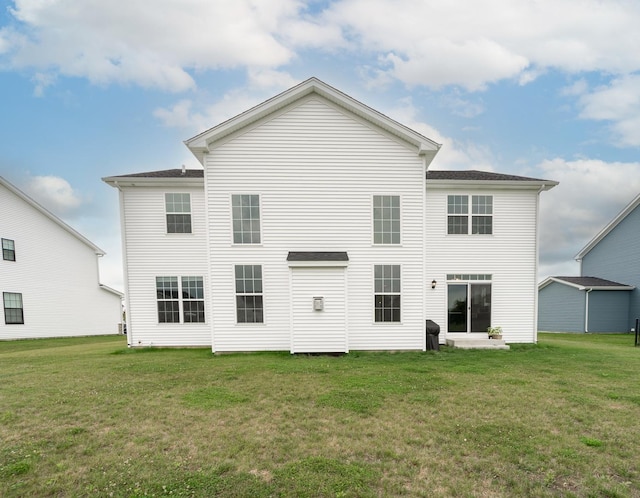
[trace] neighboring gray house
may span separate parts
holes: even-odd
[[[543,331],[572,332],[623,332],[627,331],[630,303],[630,295],[634,287],[595,277],[549,277],[539,285],[539,305],[538,328]]]
[[[581,332],[629,332],[635,325],[635,321],[640,315],[640,193],[576,255],[575,259],[581,263],[581,277],[551,277],[543,281],[539,286],[539,330]]]

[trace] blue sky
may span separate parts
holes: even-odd
[[[0,1],[0,174],[108,252],[101,262],[102,282],[122,290],[122,280],[117,193],[99,179],[109,175],[198,165],[182,141],[310,77],[314,76],[444,145],[431,167],[435,169],[479,169],[559,180],[561,185],[542,195],[540,277],[577,274],[579,270],[572,257],[640,191],[640,17],[640,2],[633,0],[485,0],[347,0],[325,1],[269,0],[129,0],[125,3],[96,0]]]

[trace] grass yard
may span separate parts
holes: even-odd
[[[207,350],[128,350],[123,337],[108,337],[0,342],[0,496],[76,496],[317,497],[430,496],[489,497],[512,496],[640,497],[640,348],[634,348],[632,335],[579,335],[543,334],[538,345],[514,345],[511,351],[469,351],[446,349],[424,353],[353,353],[346,356],[291,356],[287,352],[214,356]]]

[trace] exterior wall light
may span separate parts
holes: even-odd
[[[432,280],[431,284],[431,288],[434,289],[436,288],[437,283],[435,279],[433,280]]]

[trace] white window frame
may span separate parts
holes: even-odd
[[[15,262],[16,260],[15,241],[12,239],[2,238],[1,240],[2,252],[3,260]],[[7,257],[10,253],[12,257]]]
[[[372,211],[371,210],[372,230],[372,244],[376,246],[398,246],[402,244],[402,197],[398,194],[374,194],[371,199]],[[397,199],[397,206],[384,206],[386,198],[393,204],[394,199]],[[391,209],[391,217],[387,219],[383,214],[386,209]],[[397,209],[398,216],[396,220],[393,216],[393,208]],[[375,217],[378,210],[382,210],[382,216],[379,218]],[[382,224],[382,230],[376,230],[376,224]],[[385,222],[390,224],[389,230],[384,230]],[[397,231],[393,231],[393,223],[397,222]],[[389,235],[392,241],[384,241],[385,236]],[[392,240],[397,233],[397,241]],[[382,240],[378,240],[377,234],[381,236]],[[379,198],[381,205],[376,205]]]
[[[233,245],[261,245],[263,240],[262,227],[262,196],[258,193],[233,193],[230,198],[231,212],[231,239]],[[257,197],[257,207],[250,202],[249,208],[250,212],[250,217],[246,219],[242,218],[242,197]],[[250,230],[245,231],[243,226],[244,222],[249,222],[251,227]],[[251,212],[255,208],[257,208],[257,220],[254,219]],[[237,209],[240,209],[240,218],[236,218]],[[245,234],[249,234],[249,241],[244,241]],[[255,223],[259,224],[256,231],[252,225]],[[240,202],[240,206],[234,202],[237,198]],[[236,240],[236,234],[240,234],[240,240]],[[254,240],[256,233],[258,240]]]
[[[493,214],[494,196],[491,194],[447,194],[447,210],[446,231],[447,235],[493,235]],[[453,217],[464,218],[466,222],[466,231],[458,233],[454,232],[450,232],[450,219]],[[488,218],[490,221],[490,231],[487,233],[480,233],[474,230],[474,222],[481,218]],[[458,197],[466,199],[466,210],[463,212],[456,209],[457,204],[453,205],[454,209],[452,211],[450,200],[453,197]],[[489,212],[482,212],[486,210],[486,204],[480,205],[475,201],[481,198],[486,198],[490,199]]]
[[[373,269],[373,289],[374,305],[373,322],[376,324],[402,324],[402,265],[398,264],[374,264]],[[379,295],[382,299],[387,296],[396,296],[399,298],[398,313],[398,320],[393,320],[393,307],[385,308],[384,305],[380,309],[377,305]],[[385,314],[385,309],[391,309],[391,320],[384,320]],[[377,277],[379,267],[382,272],[382,288],[377,285],[380,277]],[[385,281],[390,279],[392,288],[389,290],[385,290]],[[385,277],[385,268],[389,267],[391,272],[391,277]],[[398,288],[393,290],[393,281],[398,280]],[[382,312],[382,319],[378,320],[378,309]],[[398,274],[397,279],[393,274],[395,268],[397,268]]]
[[[10,292],[3,292],[3,305],[5,321],[5,325],[24,325],[24,303],[22,293]],[[20,316],[21,320],[17,321],[13,320],[9,321],[7,314],[8,310],[20,310]],[[19,306],[8,306],[8,304],[15,304],[19,304]]]
[[[159,324],[173,324],[206,323],[206,313],[204,301],[204,280],[202,276],[195,276],[191,275],[185,276],[164,275],[155,277],[156,289],[157,314],[156,316]],[[177,303],[177,308],[170,311],[163,310],[162,313],[178,313],[178,321],[160,321],[160,302],[166,303],[167,302]],[[176,296],[164,297],[159,297],[157,292],[161,289],[158,287],[159,279],[169,279],[169,282],[175,283]],[[202,310],[195,310],[198,314],[202,313],[202,321],[198,320],[185,320],[186,315],[185,302],[194,303],[201,303]],[[189,287],[184,284],[189,281],[200,282],[200,286],[196,286],[196,296],[186,296],[185,293]]]
[[[166,233],[174,235],[177,234],[189,234],[193,233],[193,223],[191,203],[191,194],[183,192],[168,192],[164,193]],[[178,224],[170,224],[169,219],[170,216],[188,216],[189,231],[170,231],[170,226]],[[170,201],[170,196],[186,196],[188,203],[188,211],[181,209],[175,209],[178,206],[186,206],[184,199],[178,202],[172,197]],[[170,205],[174,209],[169,209]],[[183,226],[184,222],[179,225]]]
[[[265,324],[265,309],[264,286],[264,274],[263,265],[259,264],[235,264],[233,267],[233,282],[235,305],[236,324],[244,326],[261,325]],[[255,306],[255,300],[253,308],[244,308],[245,317],[244,321],[239,320],[240,313],[239,302],[239,298],[244,298],[249,297],[259,298],[261,303],[261,307]],[[260,320],[246,321],[247,313],[246,309],[252,309],[254,314],[257,310],[261,310]],[[252,275],[250,279],[245,278],[246,267],[252,267]],[[258,280],[255,276],[255,269],[259,267],[260,275]],[[238,270],[241,266],[243,275],[241,279],[238,278]],[[251,290],[247,290],[246,285],[248,281],[252,281]],[[237,284],[242,280],[242,288]],[[259,280],[259,290],[255,286]]]

